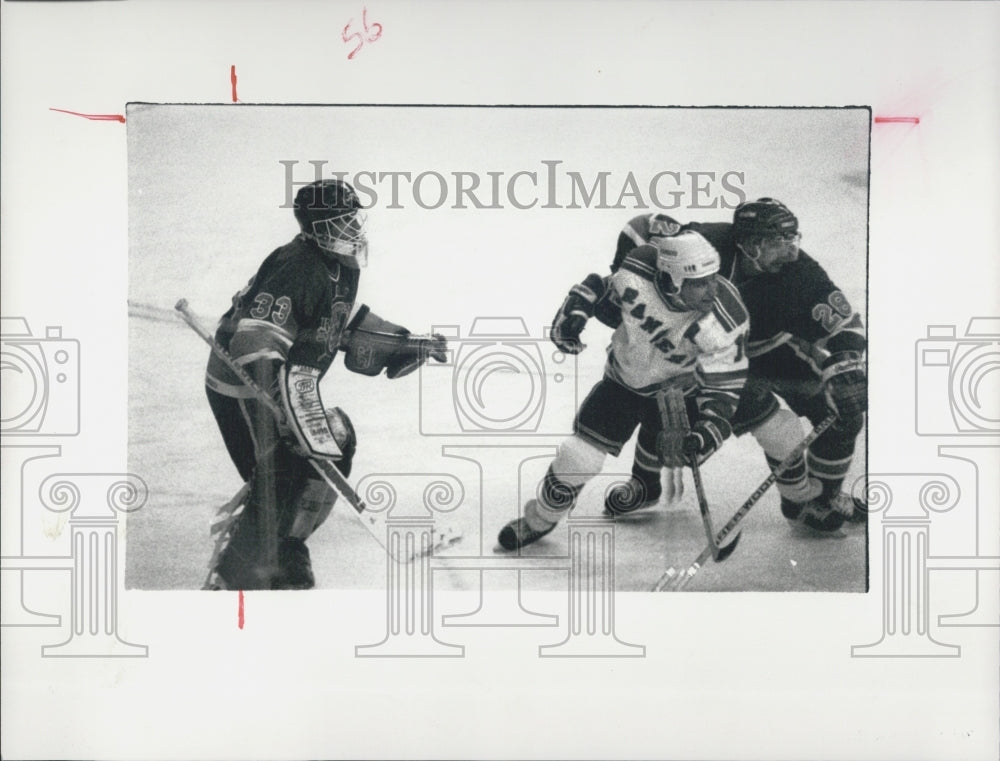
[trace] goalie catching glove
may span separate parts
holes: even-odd
[[[828,406],[839,418],[850,418],[864,413],[867,408],[867,381],[864,361],[858,352],[846,351],[833,354],[824,362],[822,369],[822,378]]]
[[[378,376],[384,369],[388,378],[395,379],[410,374],[431,357],[441,363],[447,361],[447,343],[445,337],[437,334],[429,336],[414,336],[405,328],[383,319],[372,313],[367,305],[363,305],[346,328],[347,339],[343,346],[345,353],[345,367],[354,372],[369,376]]]
[[[605,283],[603,277],[592,273],[585,278],[583,282],[573,286],[554,318],[550,338],[563,353],[572,354],[579,354],[585,347],[580,340],[580,336],[587,322],[594,314],[595,306],[605,293]]]

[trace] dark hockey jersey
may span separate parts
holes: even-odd
[[[656,213],[636,217],[630,220],[620,232],[616,252],[611,268],[612,272],[616,272],[623,262],[626,255],[638,246],[645,244],[651,244],[655,245],[658,239],[676,235],[682,227],[681,223],[666,214]]]
[[[704,236],[719,252],[721,260],[720,273],[737,286],[750,317],[748,350],[751,376],[811,380],[819,376],[821,364],[831,353],[848,350],[862,352],[867,348],[862,319],[817,261],[801,250],[797,261],[787,264],[777,273],[759,273],[747,278],[739,269],[739,254],[731,223],[695,223],[681,226],[680,230],[695,230]],[[675,220],[660,214],[638,217],[630,221],[619,236],[616,263],[624,257],[623,248],[628,246],[635,232],[649,229],[656,224],[656,217],[667,219],[659,225],[672,228]]]
[[[317,248],[300,235],[268,256],[246,286],[234,296],[232,306],[220,320],[215,338],[241,366],[261,361],[287,362],[317,369],[322,377],[332,362],[340,345],[343,331],[357,296],[360,271],[346,267],[324,257]],[[206,375],[206,385],[221,394],[238,398],[250,398],[253,394],[213,352],[210,358]]]

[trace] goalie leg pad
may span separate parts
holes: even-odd
[[[310,473],[304,488],[294,503],[294,514],[288,536],[303,539],[308,538],[329,516],[333,508],[337,495],[324,480],[317,478],[314,473]],[[346,479],[350,476],[357,445],[357,439],[354,427],[347,413],[338,407],[326,409],[327,421],[338,445],[344,456],[333,464]]]
[[[222,540],[217,563],[212,571],[212,575],[220,577],[217,586],[226,589],[242,589],[246,590],[269,588],[270,582],[259,575],[257,527],[252,505],[247,505],[242,513],[236,516]]]
[[[350,475],[353,459],[357,446],[357,436],[351,420],[345,411],[338,407],[326,408],[326,416],[328,424],[336,442],[342,453],[342,458],[334,463],[346,479]]]
[[[337,495],[325,482],[317,479],[310,478],[296,502],[293,522],[287,536],[302,539],[307,539],[327,518],[331,512]]]

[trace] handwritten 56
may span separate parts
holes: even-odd
[[[354,19],[350,19],[343,29],[342,36],[345,43],[349,43],[353,37],[357,39],[357,44],[347,56],[350,61],[361,49],[365,42],[374,42],[380,38],[382,34],[383,28],[381,24],[374,22],[370,25],[367,21],[367,9],[363,7],[362,18],[364,33],[356,31],[351,33],[350,30]]]

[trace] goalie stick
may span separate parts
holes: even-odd
[[[365,504],[335,466],[328,460],[310,457],[309,462],[323,480],[351,505],[362,524],[385,551],[391,554],[385,544],[386,522],[384,515],[367,511]],[[286,420],[285,410],[265,391],[252,378],[215,339],[204,327],[190,310],[187,300],[181,298],[174,307],[182,318],[211,348],[214,353],[227,365],[254,394],[257,399],[282,423]],[[408,563],[417,557],[452,544],[460,538],[441,535],[437,540],[432,539],[430,547],[418,549],[404,560]]]
[[[743,519],[753,506],[785,470],[789,468],[817,438],[831,426],[837,418],[835,414],[831,414],[819,423],[772,472],[757,488],[715,536],[715,545],[719,545]],[[668,568],[653,587],[651,591],[678,591],[686,587],[704,564],[713,555],[711,542],[684,571],[679,572],[673,567]]]
[[[715,538],[715,534],[698,462],[697,453],[690,455],[689,462],[691,469],[701,516],[711,554],[715,562],[722,562],[735,550],[741,535],[739,534],[726,546],[720,547]],[[690,423],[683,394],[679,388],[669,388],[657,395],[657,399],[662,423],[665,430],[673,420],[678,421],[684,434],[690,433]]]

